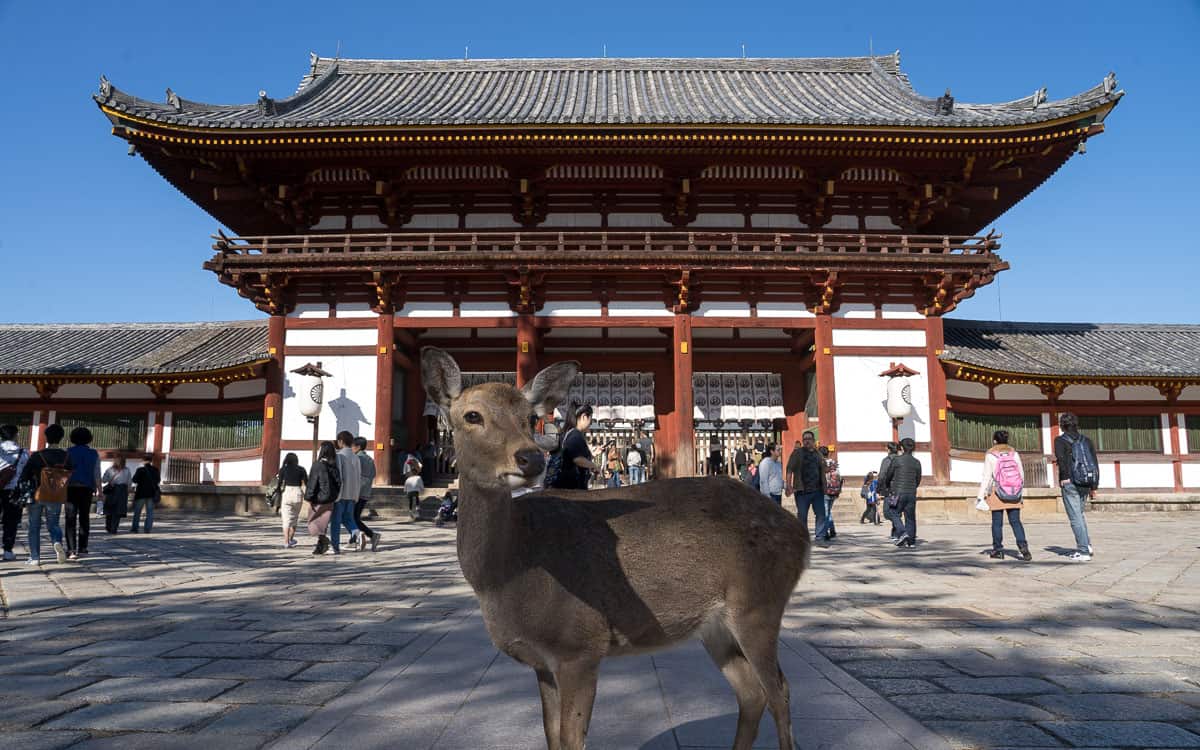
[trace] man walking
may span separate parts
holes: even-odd
[[[1054,450],[1062,499],[1075,539],[1077,549],[1068,557],[1077,561],[1091,561],[1092,549],[1085,516],[1084,502],[1098,484],[1098,466],[1091,441],[1079,432],[1078,418],[1073,413],[1062,413],[1059,417],[1060,435],[1055,439]]]
[[[891,495],[886,494],[886,488],[881,479],[899,452],[899,444],[895,442],[887,442],[887,454],[882,460],[877,477],[877,502],[882,508],[884,518],[891,523],[890,539],[893,544],[899,539],[902,533],[902,527],[895,508],[891,502]]]
[[[759,492],[768,497],[778,504],[782,505],[782,495],[785,488],[782,466],[780,460],[781,449],[774,443],[770,443],[765,446],[766,454],[759,466]]]
[[[7,562],[15,560],[14,547],[18,529],[24,510],[23,500],[18,496],[17,488],[22,474],[29,459],[29,453],[16,443],[18,428],[11,424],[0,425],[0,515],[2,522],[3,560]]]
[[[154,512],[154,507],[159,497],[161,478],[160,471],[152,464],[153,456],[148,454],[144,458],[143,462],[134,473],[132,479],[134,486],[134,506],[132,514],[131,531],[136,534],[143,529],[148,535],[152,531]],[[144,510],[145,518],[144,527],[140,522]]]
[[[352,448],[354,437],[349,431],[342,431],[336,435],[337,447],[336,461],[341,483],[337,501],[334,505],[330,531],[330,537],[334,555],[340,554],[340,530],[343,525],[350,534],[352,545],[357,531],[354,519],[354,508],[359,498],[361,485],[361,463]]]
[[[369,540],[373,552],[377,550],[381,535],[377,532],[371,530],[361,518],[373,492],[373,482],[376,475],[376,465],[374,459],[366,452],[367,442],[364,437],[356,437],[353,442],[353,450],[360,462],[360,478],[361,484],[357,501],[354,506],[353,520],[359,531],[359,551],[365,550]]]
[[[64,535],[60,523],[63,505],[67,498],[67,480],[73,470],[67,451],[58,447],[64,436],[64,429],[59,424],[49,424],[44,433],[47,447],[33,454],[22,473],[21,480],[33,483],[35,502],[29,506],[28,545],[29,557],[26,564],[36,566],[40,564],[40,538],[43,515],[46,519],[48,533],[59,564],[67,562],[67,554],[63,544]]]
[[[903,530],[896,542],[896,547],[907,548],[914,548],[916,539],[916,493],[922,477],[922,466],[913,454],[916,445],[912,438],[904,438],[900,443],[901,453],[886,466],[886,474],[881,474],[880,486],[884,488],[885,494],[898,496],[898,504],[895,511],[896,519],[892,522],[897,525],[902,515],[904,520]]]
[[[824,464],[821,456],[816,447],[815,433],[807,431],[802,434],[802,443],[794,449],[788,461],[786,489],[788,493],[794,492],[798,518],[807,526],[809,509],[811,508],[816,526],[821,526],[825,518],[824,501]]]

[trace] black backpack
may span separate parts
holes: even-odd
[[[1097,459],[1091,442],[1086,436],[1066,434],[1064,436],[1072,450],[1072,461],[1070,469],[1070,479],[1076,486],[1086,488],[1096,488],[1099,483],[1099,468]]]
[[[557,448],[550,453],[543,483],[543,487],[550,488],[576,489],[578,485],[576,478],[569,473],[563,473],[563,449],[566,436],[573,430],[569,430],[559,434]],[[561,482],[568,482],[566,485]]]

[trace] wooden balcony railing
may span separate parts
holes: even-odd
[[[300,255],[349,256],[359,254],[400,253],[543,253],[572,254],[645,253],[650,255],[739,253],[932,256],[989,256],[999,248],[1000,235],[967,236],[825,233],[783,233],[728,231],[591,231],[540,231],[420,232],[385,234],[366,234],[227,237],[223,234],[215,235],[213,249],[226,258]]]

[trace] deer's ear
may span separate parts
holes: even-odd
[[[452,401],[462,393],[462,381],[460,369],[454,359],[445,351],[435,347],[424,347],[421,352],[421,372],[423,384],[429,398],[438,405],[448,409]]]
[[[576,361],[567,361],[554,364],[540,372],[521,389],[523,393],[539,417],[551,414],[556,406],[566,400],[571,385],[579,371],[580,363]]]

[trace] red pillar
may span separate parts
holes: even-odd
[[[161,470],[163,463],[163,457],[165,412],[160,403],[154,411],[154,421],[153,425],[154,435],[152,446],[152,465]]]
[[[785,457],[789,456],[795,442],[801,440],[803,432],[807,429],[807,419],[806,406],[808,386],[808,373],[797,368],[783,373],[783,402],[786,420],[786,425],[782,438],[782,452]]]
[[[814,352],[816,368],[816,379],[820,443],[827,446],[831,451],[836,451],[837,434],[836,421],[836,400],[832,346],[832,317],[828,314],[817,314],[814,331]]]
[[[693,360],[690,313],[685,312],[674,315],[673,332],[674,413],[676,443],[674,452],[675,460],[674,477],[695,476],[695,437],[693,415],[694,406],[692,385]]]
[[[266,365],[266,392],[264,398],[264,416],[262,440],[262,480],[264,484],[278,473],[280,462],[280,451],[282,427],[283,371],[286,328],[286,317],[281,314],[274,314],[269,317],[268,328],[268,352],[271,358]]]
[[[1175,492],[1182,492],[1184,488],[1183,479],[1181,455],[1181,441],[1179,433],[1179,418],[1177,414],[1173,413],[1168,413],[1169,422],[1170,444],[1174,477],[1174,488]]]
[[[535,377],[538,371],[537,349],[538,333],[535,323],[534,315],[523,313],[517,316],[517,349],[516,372],[516,384],[518,389]]]
[[[392,422],[393,418],[394,332],[394,316],[391,310],[385,309],[377,316],[377,357],[374,452],[377,473],[376,483],[382,485],[391,484]]]
[[[655,478],[663,478],[675,476],[675,451],[678,444],[674,406],[674,382],[675,374],[673,368],[665,364],[654,370],[655,384],[654,398],[656,415],[656,430],[654,437]]]
[[[927,378],[929,389],[931,448],[934,479],[936,484],[945,484],[949,483],[950,464],[948,428],[946,417],[947,401],[945,372],[938,358],[944,349],[944,336],[943,321],[941,317],[931,316],[926,318]]]

